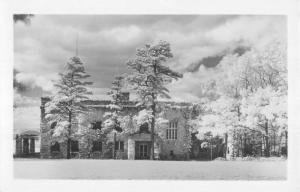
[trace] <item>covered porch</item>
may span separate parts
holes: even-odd
[[[151,147],[151,134],[147,133],[136,133],[128,137],[128,159],[134,160],[145,159],[150,159]],[[160,138],[159,137],[155,135],[154,140],[154,157],[155,159],[159,159],[159,155],[161,150],[161,146],[162,142]]]
[[[38,131],[36,131],[28,130],[15,135],[15,157],[30,157],[39,156],[39,149],[40,135]]]

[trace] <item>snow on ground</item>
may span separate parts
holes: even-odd
[[[58,160],[16,159],[14,162],[14,176],[18,179],[156,179],[180,179],[184,180],[188,179],[195,180],[281,180],[286,179],[287,171],[286,161],[204,161],[156,161],[138,160],[134,161],[130,160],[80,160],[76,159],[68,160]]]

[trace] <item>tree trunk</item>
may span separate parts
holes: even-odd
[[[71,132],[72,114],[73,113],[69,112],[69,120],[68,118],[69,123],[68,132],[67,147],[67,159],[70,159],[71,157],[71,149],[70,151],[71,145],[70,147],[71,143],[71,138],[70,140]]]
[[[274,130],[273,139],[274,139],[273,142],[273,147],[274,155],[276,155],[276,135]]]
[[[70,159],[71,157],[70,144],[71,146],[71,140],[69,137],[67,140],[67,159]]]
[[[265,139],[264,135],[262,135],[261,148],[261,156],[265,155],[264,154],[265,148]]]
[[[229,134],[225,133],[225,148],[224,157],[226,160],[226,157],[228,149],[228,135]]]
[[[155,102],[152,106],[152,115],[153,115],[151,123],[151,143],[150,158],[152,160],[154,160],[154,136],[155,120]]]
[[[246,146],[247,148],[246,141],[246,133],[244,133],[243,146],[243,157],[247,156],[246,155]]]
[[[279,141],[278,153],[277,151],[278,155],[279,156],[283,155],[281,153],[281,148],[282,138],[282,134],[280,134]]]
[[[285,131],[285,143],[286,151],[286,155],[288,155],[288,133],[289,132]]]
[[[270,156],[270,149],[269,140],[268,127],[268,123],[266,120],[265,125],[265,141],[266,145],[265,152],[265,156],[268,157]]]
[[[113,139],[113,143],[112,154],[112,158],[115,159],[116,159],[116,153],[115,149],[116,145],[115,147],[116,143],[116,134],[114,131]]]

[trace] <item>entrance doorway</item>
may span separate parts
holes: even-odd
[[[134,159],[150,159],[150,155],[151,143],[149,142],[141,142],[137,141],[136,144],[136,158]]]

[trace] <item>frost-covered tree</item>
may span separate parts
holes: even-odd
[[[154,45],[146,44],[143,48],[137,49],[136,56],[135,58],[127,62],[128,67],[132,73],[128,75],[126,79],[129,86],[137,93],[139,101],[138,105],[144,106],[148,112],[152,113],[151,120],[151,148],[150,159],[154,159],[154,141],[156,113],[156,109],[158,102],[158,97],[166,98],[170,98],[168,92],[169,92],[165,85],[175,79],[181,78],[183,76],[181,74],[174,71],[165,65],[168,59],[173,57],[169,43],[164,41],[160,41],[159,43]]]
[[[64,142],[67,141],[67,158],[70,159],[70,147],[71,139],[74,138],[78,128],[78,119],[80,115],[88,111],[88,107],[84,105],[82,101],[87,100],[92,93],[88,91],[87,86],[92,84],[92,82],[85,80],[90,77],[86,72],[82,62],[79,57],[75,56],[70,59],[67,63],[65,67],[65,71],[63,73],[59,73],[59,78],[54,85],[57,91],[56,93],[46,105],[46,117],[50,125],[56,125],[54,128],[54,132],[52,136],[53,140],[56,140],[60,142]]]
[[[115,150],[116,136],[117,132],[121,132],[123,131],[121,127],[121,122],[128,119],[123,117],[121,113],[122,107],[122,93],[121,91],[123,86],[123,82],[124,77],[120,76],[116,76],[112,83],[112,85],[111,89],[108,93],[111,97],[112,98],[112,102],[108,107],[110,111],[105,113],[104,117],[107,118],[104,122],[103,132],[108,133],[113,133],[114,137],[113,144],[113,148],[112,152],[113,154],[113,158],[115,158]]]
[[[278,133],[275,134],[281,134],[285,130],[287,130],[287,100],[286,95],[279,91],[277,91],[270,87],[260,88],[255,92],[249,95],[243,99],[242,110],[243,115],[244,119],[243,123],[245,127],[248,127],[260,132],[263,134],[265,143],[265,155],[270,157],[270,138],[271,134],[270,133],[272,129]],[[273,129],[277,128],[277,130]]]
[[[198,126],[199,138],[209,131],[215,135],[219,135],[223,133],[227,134],[231,133],[229,147],[235,150],[231,155],[239,155],[239,150],[244,156],[247,141],[251,140],[261,144],[265,150],[265,154],[269,155],[270,130],[274,136],[282,133],[287,133],[287,80],[286,47],[284,42],[276,41],[269,44],[262,50],[257,50],[253,49],[241,55],[234,54],[230,54],[224,57],[214,70],[216,75],[203,84],[214,85],[211,90],[215,91],[213,99],[209,97],[209,101],[205,104],[206,108],[206,112],[193,122]]]

